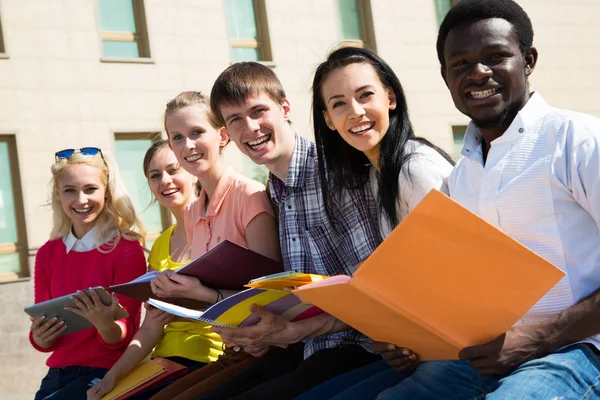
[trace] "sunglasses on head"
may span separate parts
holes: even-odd
[[[67,149],[61,150],[55,153],[55,161],[57,162],[62,159],[67,159],[71,157],[76,153],[79,153],[85,156],[94,156],[100,154],[103,160],[106,164],[104,157],[100,148],[94,147],[84,147],[79,149]]]

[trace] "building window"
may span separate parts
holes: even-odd
[[[6,281],[28,276],[27,257],[27,247],[24,225],[24,213],[20,181],[18,171],[18,164],[15,140],[13,135],[0,135],[0,281]]]
[[[265,4],[264,0],[226,0],[225,4],[229,38],[231,50],[231,58],[232,62],[245,61],[272,61],[272,56],[269,44],[269,36]]]
[[[435,8],[437,23],[438,27],[440,26],[443,20],[448,12],[452,6],[458,2],[458,0],[434,0],[434,4]]]
[[[453,149],[452,156],[457,161],[461,156],[465,134],[467,127],[465,126],[453,126],[452,128],[454,145]]]
[[[369,0],[337,0],[340,25],[340,36],[342,41],[349,45],[353,45],[359,47],[363,47],[376,52],[376,45],[372,21],[371,5]]]
[[[108,58],[146,58],[150,57],[150,53],[147,32],[145,14],[143,0],[98,0],[98,4],[103,57]]]
[[[3,33],[1,19],[0,17],[0,54],[5,54],[6,52],[5,46],[4,44]]]
[[[143,159],[147,150],[155,140],[160,139],[160,134],[156,133],[115,133],[116,159],[123,182],[132,201],[135,209],[138,215],[142,221],[147,231],[146,241],[148,246],[171,224],[171,220],[169,212],[165,210],[156,202],[149,188],[147,179],[144,174],[143,169]]]

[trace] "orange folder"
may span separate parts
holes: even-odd
[[[315,305],[375,340],[410,348],[424,360],[457,359],[460,350],[468,346],[487,343],[505,332],[564,276],[564,272],[438,191],[432,190],[365,261],[351,279],[345,276],[338,276],[300,287],[293,292],[304,302]]]

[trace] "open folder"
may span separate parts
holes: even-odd
[[[508,330],[548,291],[564,276],[564,272],[559,269],[438,191],[432,190],[365,261],[352,278],[338,276],[303,286],[293,292],[304,302],[315,305],[377,341],[388,342],[411,349],[424,360],[457,359],[459,351],[465,347],[489,342]]]

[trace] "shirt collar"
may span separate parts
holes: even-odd
[[[84,252],[92,250],[97,247],[96,240],[96,227],[92,227],[80,240],[75,236],[71,230],[67,235],[63,236],[63,242],[65,245],[67,254],[72,250],[76,252]]]
[[[526,104],[518,113],[506,131],[499,137],[492,141],[492,144],[497,143],[509,142],[518,139],[524,132],[531,131],[535,131],[539,125],[538,121],[548,110],[549,106],[540,94],[534,92]],[[468,158],[475,159],[480,158],[482,161],[482,152],[481,143],[483,139],[479,130],[472,120],[469,124],[465,133],[464,145],[461,154]]]
[[[286,187],[292,187],[301,188],[305,186],[306,177],[314,168],[314,158],[316,157],[315,144],[296,133],[294,148],[291,157],[285,184],[281,180],[271,173],[269,175],[270,188],[272,200],[278,205],[282,198]]]
[[[225,169],[218,182],[205,214],[208,217],[217,215],[223,203],[234,183],[234,176],[232,168],[230,167]],[[204,189],[202,189],[198,200],[199,202],[200,210],[204,210],[206,207],[206,201],[207,197]]]

